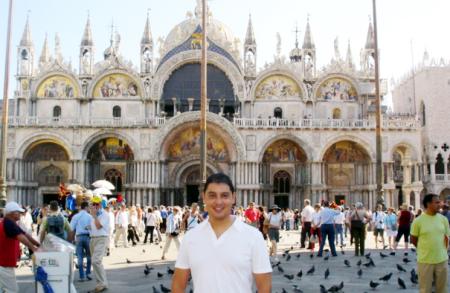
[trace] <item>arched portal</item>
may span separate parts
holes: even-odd
[[[445,189],[441,191],[439,195],[442,202],[449,204],[450,202],[450,188],[445,188]]]
[[[265,149],[260,166],[260,181],[265,187],[263,191],[268,197],[268,204],[276,203],[280,206],[287,207],[300,206],[305,192],[305,186],[309,181],[308,170],[306,162],[307,158],[305,151],[295,142],[291,140],[282,138],[273,142]]]
[[[134,160],[134,155],[133,151],[127,142],[122,139],[115,137],[106,137],[108,138],[103,138],[94,143],[88,151],[86,163],[87,161],[85,173],[87,185],[99,179],[105,179],[111,182],[116,188],[112,193],[121,193],[127,174],[127,163],[128,163]]]
[[[273,182],[273,186],[274,202],[276,204],[281,208],[288,208],[289,206],[289,196],[291,188],[291,177],[289,173],[283,170],[280,170],[274,174]]]
[[[327,149],[324,155],[323,160],[325,167],[325,182],[327,187],[328,199],[338,203],[343,200],[347,202],[363,201],[367,203],[368,199],[364,198],[368,193],[368,186],[370,183],[371,170],[370,157],[365,149],[356,142],[346,140],[337,142]],[[352,188],[358,185],[358,189]]]
[[[69,156],[65,148],[54,142],[46,141],[38,141],[30,146],[25,152],[24,157],[24,163],[25,168],[24,180],[38,183],[38,195],[43,197],[36,201],[40,203],[48,203],[52,200],[59,200],[59,190],[58,186],[62,183],[67,183],[70,179],[70,165]],[[62,200],[60,203],[65,204]]]

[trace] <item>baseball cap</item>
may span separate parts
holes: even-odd
[[[7,203],[4,209],[5,213],[6,214],[14,212],[25,212],[25,210],[21,208],[21,206],[17,203],[13,201]]]

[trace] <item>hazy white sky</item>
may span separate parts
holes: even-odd
[[[96,61],[100,60],[104,49],[109,45],[112,20],[122,37],[121,50],[123,55],[137,66],[139,59],[139,43],[143,31],[148,8],[150,8],[151,28],[155,40],[160,36],[166,36],[174,26],[186,18],[186,12],[194,10],[197,0],[131,0],[127,1],[107,0],[14,0],[11,75],[10,86],[11,92],[17,86],[13,77],[17,70],[16,51],[25,25],[27,13],[30,13],[30,21],[35,50],[35,60],[39,59],[45,34],[49,35],[50,46],[53,50],[55,32],[59,33],[64,56],[66,60],[71,60],[74,67],[78,68],[79,45],[89,10],[96,49]],[[243,43],[249,15],[251,12],[258,46],[258,67],[262,67],[264,63],[272,61],[276,50],[276,32],[281,34],[283,54],[287,55],[294,45],[296,23],[301,31],[299,37],[301,46],[308,14],[317,52],[317,63],[319,68],[327,64],[334,55],[334,38],[339,37],[341,55],[345,56],[348,40],[350,40],[354,60],[359,66],[359,53],[365,42],[369,19],[372,12],[372,0],[217,0],[210,0],[209,5],[215,18],[225,23]],[[418,63],[422,58],[425,48],[430,53],[431,57],[449,59],[450,51],[450,0],[377,0],[381,76],[385,79],[399,78],[411,68],[412,58]],[[8,0],[0,0],[0,88],[3,93],[5,48]]]

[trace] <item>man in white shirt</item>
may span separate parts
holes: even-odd
[[[308,240],[311,236],[311,228],[312,216],[314,212],[314,208],[310,205],[310,200],[305,198],[304,203],[305,207],[303,209],[301,213],[301,220],[302,226],[301,235],[301,239],[300,244],[301,242],[301,248],[305,248],[305,244],[306,236],[308,236]]]
[[[116,215],[115,221],[116,227],[115,244],[116,248],[120,239],[123,241],[124,247],[128,248],[127,234],[129,219],[128,212],[124,203],[122,203],[119,210]]]
[[[90,248],[92,260],[92,264],[95,277],[97,283],[94,292],[102,292],[108,289],[108,284],[105,271],[103,265],[102,260],[104,256],[106,251],[107,243],[109,240],[109,214],[105,212],[102,208],[101,203],[101,198],[97,197],[93,197],[92,201],[92,205],[90,211],[92,218],[91,225],[90,238]]]
[[[385,246],[384,232],[386,215],[383,211],[381,205],[377,205],[377,209],[373,215],[372,219],[372,223],[374,228],[375,248],[378,248],[378,236],[380,236],[383,244],[383,249]]]
[[[184,293],[191,273],[196,293],[208,293],[212,292],[219,293],[253,293],[252,286],[254,279],[258,293],[266,293],[271,292],[271,274],[272,270],[264,241],[261,233],[256,229],[238,220],[231,214],[232,206],[235,202],[236,198],[233,185],[230,178],[223,174],[213,174],[206,181],[202,195],[208,214],[208,219],[204,221],[185,235],[180,249],[175,267],[175,273],[172,280],[172,293]]]

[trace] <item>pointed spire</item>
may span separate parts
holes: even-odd
[[[147,13],[147,18],[143,35],[141,41],[141,45],[148,44],[152,44],[153,42],[150,26],[149,10]]]
[[[90,17],[88,12],[88,16],[84,31],[84,33],[81,42],[80,46],[93,46],[92,31],[91,32]]]
[[[311,32],[310,26],[309,15],[308,15],[306,28],[305,32],[303,45],[302,48],[305,49],[315,49],[315,44],[314,44]]]
[[[369,17],[369,26],[366,40],[365,49],[375,49],[374,31],[373,28],[372,22],[370,16]]]
[[[60,42],[60,38],[58,33],[56,33],[55,36],[55,60],[59,62],[61,62],[63,58],[62,56],[62,52]]]
[[[44,64],[49,62],[50,60],[50,52],[48,44],[48,37],[46,33],[41,55],[39,61],[40,64]]]
[[[23,32],[21,41],[20,42],[20,46],[33,46],[33,44],[31,36],[31,32],[29,24],[29,13],[27,16],[26,24]]]
[[[256,42],[253,27],[251,18],[251,14],[249,14],[249,18],[247,30],[246,34],[245,45],[252,45],[256,44]]]
[[[348,40],[348,44],[346,56],[346,63],[349,68],[353,68],[353,59],[352,55],[351,48],[350,40]]]

